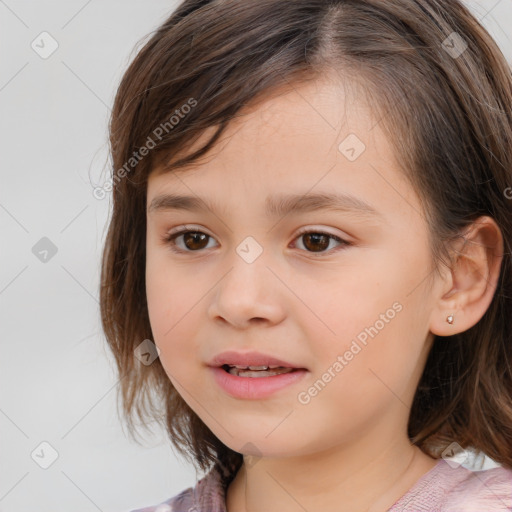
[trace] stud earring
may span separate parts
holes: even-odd
[[[454,318],[454,316],[453,315],[449,315],[446,319],[446,320],[449,324],[453,324]]]

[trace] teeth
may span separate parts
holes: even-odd
[[[293,368],[285,368],[277,367],[274,369],[268,371],[264,371],[260,370],[254,371],[246,370],[233,367],[230,367],[229,372],[230,374],[241,377],[257,377],[255,378],[262,377],[273,376],[293,371]]]
[[[262,370],[266,370],[270,367],[268,366],[255,366],[237,365],[228,365],[231,367],[239,369],[248,369],[257,371]]]
[[[255,371],[265,370],[270,369],[283,368],[282,366],[276,365],[255,366],[237,365],[227,365],[233,368],[242,369],[249,369]]]

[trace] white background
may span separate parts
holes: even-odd
[[[194,468],[176,455],[162,432],[142,446],[130,442],[123,432],[116,410],[117,375],[100,330],[98,300],[100,254],[109,212],[109,199],[96,200],[91,193],[94,185],[105,181],[107,150],[107,120],[117,84],[133,55],[136,43],[156,28],[178,5],[174,1],[68,0],[38,1],[0,0],[0,108],[1,151],[0,224],[2,239],[0,258],[0,451],[0,512],[123,511],[161,502],[195,483],[197,476]],[[469,3],[512,62],[512,0],[483,0]],[[46,470],[37,466],[30,454],[45,440],[58,452],[58,459]],[[59,44],[57,51],[44,60],[30,46],[42,31],[48,31]],[[48,237],[58,249],[56,255],[43,264],[31,251],[41,237]],[[44,457],[49,457],[50,450],[43,448]]]

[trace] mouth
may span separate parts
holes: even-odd
[[[300,370],[308,370],[296,363],[277,358],[276,356],[255,351],[224,351],[212,358],[207,364],[212,367],[221,368],[232,375],[249,376],[265,376],[290,372]],[[270,372],[266,375],[262,372]]]
[[[239,377],[255,378],[268,377],[294,372],[299,370],[298,368],[286,367],[271,365],[253,366],[235,365],[224,364],[220,368],[232,375]]]
[[[284,392],[286,388],[297,386],[299,382],[306,378],[309,371],[303,368],[278,366],[269,364],[265,365],[252,365],[248,366],[237,364],[225,363],[221,365],[210,366],[215,383],[225,392],[233,398],[247,400],[257,400],[270,399],[275,393]]]

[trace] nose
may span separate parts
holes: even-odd
[[[209,318],[216,322],[221,321],[239,329],[247,328],[251,325],[264,324],[275,325],[280,323],[285,318],[285,288],[268,267],[265,259],[262,254],[256,261],[249,263],[236,254],[230,261],[230,266],[216,286],[209,305],[208,312]]]

